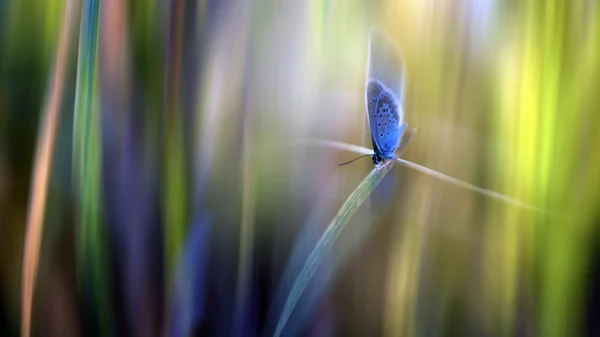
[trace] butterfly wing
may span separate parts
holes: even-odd
[[[372,29],[369,36],[368,55],[368,64],[367,83],[373,79],[378,81],[387,89],[393,93],[398,100],[398,105],[403,106],[404,85],[404,70],[400,52],[398,47],[392,43],[391,38],[379,29]]]
[[[376,127],[378,123],[376,119],[377,111],[377,104],[379,96],[386,90],[383,86],[382,83],[376,80],[367,82],[366,88],[366,103],[368,118],[369,126],[373,147],[375,153],[381,153],[381,152],[377,144],[376,137],[378,131]]]
[[[373,125],[372,129],[376,132],[373,136],[377,143],[378,148],[382,157],[387,158],[395,158],[394,153],[399,144],[401,136],[407,123],[400,121],[401,111],[401,107],[393,93],[387,90],[378,97],[375,113],[372,120],[373,121]]]

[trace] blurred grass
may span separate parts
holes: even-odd
[[[598,230],[590,226],[597,214],[585,211],[592,204],[597,204],[596,198],[581,191],[597,191],[597,178],[587,175],[596,167],[598,136],[588,128],[599,123],[598,114],[593,112],[599,101],[592,93],[598,82],[598,6],[586,1],[528,1],[516,6],[491,1],[492,17],[488,22],[492,48],[501,52],[497,56],[491,55],[484,61],[491,66],[491,99],[484,110],[459,112],[473,118],[480,112],[493,118],[489,130],[502,147],[494,146],[489,153],[493,175],[489,179],[493,188],[501,193],[540,207],[550,213],[538,213],[494,203],[486,207],[485,220],[488,225],[483,228],[483,311],[485,331],[512,335],[523,321],[527,322],[525,328],[530,334],[546,336],[578,335],[582,333],[580,322],[584,305],[586,258],[589,254],[589,239]],[[422,39],[418,43],[427,48],[442,48],[431,57],[443,59],[436,71],[447,74],[462,66],[463,59],[448,58],[448,53],[435,38],[448,36],[449,23],[441,21],[426,28],[433,40]],[[402,28],[403,18],[419,21],[418,11],[433,15],[444,11],[429,10],[406,4],[396,6],[389,2],[390,25],[405,41],[411,41],[413,35]],[[472,81],[472,73],[460,73],[439,81],[440,85],[422,89],[435,97],[437,90],[452,90],[459,87],[451,81]],[[425,62],[414,62],[410,72],[418,77],[426,76]],[[474,63],[467,48],[460,57]],[[468,21],[457,29],[470,29]],[[460,123],[460,115],[454,115],[454,120]],[[414,307],[417,303],[413,302],[405,307]],[[421,183],[415,189],[425,188]],[[446,108],[439,106],[440,113]],[[397,292],[403,291],[399,284]]]
[[[163,117],[166,123],[164,131],[166,143],[164,157],[165,187],[165,237],[167,270],[172,271],[176,260],[180,255],[183,245],[185,232],[189,221],[188,203],[187,168],[187,159],[185,153],[185,131],[181,104],[182,86],[182,70],[184,41],[183,39],[185,19],[184,13],[185,9],[185,2],[177,0],[173,2],[170,15],[168,47],[166,84],[165,89],[167,100],[167,107]]]
[[[82,18],[77,65],[73,138],[73,161],[74,183],[77,197],[78,239],[77,255],[82,289],[90,295],[88,304],[92,326],[96,327],[101,335],[111,334],[110,301],[109,285],[110,271],[108,258],[106,229],[104,225],[102,200],[103,192],[101,179],[102,171],[102,151],[101,144],[98,66],[99,22],[101,1],[97,0],[86,0],[83,4]]]
[[[31,189],[28,209],[27,224],[22,272],[21,332],[22,336],[29,337],[31,329],[31,318],[41,243],[43,235],[44,220],[49,178],[52,165],[55,142],[60,116],[61,97],[63,93],[69,46],[75,15],[76,3],[67,1],[63,15],[63,22],[56,48],[52,73],[47,91],[47,99],[44,109],[38,135],[38,141],[36,147],[36,156],[33,166]]]
[[[450,3],[435,1],[332,1],[280,2],[202,1],[151,1],[130,2],[131,49],[131,75],[132,128],[144,130],[135,142],[161,164],[144,161],[161,185],[159,221],[163,229],[159,242],[143,243],[166,259],[164,275],[171,275],[187,236],[190,219],[203,205],[215,216],[215,233],[197,242],[217,242],[219,249],[205,247],[211,262],[205,327],[223,326],[248,313],[222,318],[237,298],[250,299],[237,310],[261,309],[260,298],[278,277],[277,272],[307,206],[324,180],[355,175],[359,170],[333,171],[340,158],[309,148],[296,152],[270,152],[271,145],[315,136],[348,141],[364,133],[364,35],[370,25],[383,26],[406,52],[408,76],[406,118],[411,126],[419,126],[420,134],[406,160],[548,211],[547,215],[498,202],[399,167],[401,179],[389,186],[393,209],[381,214],[380,226],[388,235],[371,244],[382,247],[381,253],[365,252],[353,264],[381,264],[383,273],[362,275],[360,265],[335,282],[327,311],[336,312],[336,328],[392,335],[468,334],[564,336],[584,334],[596,285],[589,273],[599,268],[592,259],[597,253],[600,156],[599,114],[600,60],[600,6],[593,0],[533,0],[514,2],[467,0]],[[1,256],[0,333],[11,330],[18,313],[16,265],[20,265],[21,239],[34,140],[42,98],[64,10],[63,1],[18,0],[0,3],[0,123],[0,172]],[[82,288],[74,291],[85,298],[90,290],[96,325],[110,326],[109,317],[118,315],[119,293],[109,293],[105,279],[116,277],[108,266],[107,206],[103,204],[103,167],[114,163],[101,155],[103,147],[98,71],[98,1],[84,1],[76,87],[67,83],[62,100],[71,100],[76,89],[75,125],[73,135],[74,202],[78,232],[76,252]],[[252,142],[239,132],[252,124]],[[294,296],[313,290],[296,285]],[[384,285],[382,294],[363,284]],[[241,95],[251,95],[253,103],[242,102]],[[282,316],[292,314],[294,304],[289,304]],[[249,47],[239,42],[252,35]],[[253,159],[236,160],[240,153]],[[341,200],[330,200],[327,210]]]

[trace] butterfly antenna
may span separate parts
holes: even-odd
[[[366,154],[364,155],[363,155],[349,161],[339,164],[339,166],[343,166],[351,163],[355,161],[364,157],[371,156],[371,154]]]

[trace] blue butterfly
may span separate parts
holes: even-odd
[[[400,144],[400,140],[408,124],[403,119],[402,107],[398,98],[393,92],[382,83],[375,79],[371,79],[367,82],[366,95],[366,102],[372,141],[374,153],[372,159],[374,164],[377,165],[385,159],[396,160],[396,152]]]
[[[404,76],[402,63],[397,48],[392,44],[387,36],[377,29],[373,29],[370,33],[368,48],[368,70],[365,91],[365,101],[374,153],[372,157],[373,164],[377,165],[385,160],[396,160],[396,152],[401,153],[406,142],[402,138],[407,125],[403,118],[403,109],[402,105]],[[342,166],[363,157],[362,156],[351,161],[341,164]]]
[[[407,125],[403,118],[402,96],[403,92],[403,72],[401,59],[398,51],[388,38],[380,31],[375,29],[370,32],[369,40],[368,71],[365,92],[366,105],[374,153],[372,159],[375,166],[386,159],[396,160],[396,151],[400,145],[400,141]]]

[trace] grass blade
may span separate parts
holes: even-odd
[[[322,146],[340,150],[357,153],[362,154],[374,154],[373,150],[364,147],[346,143],[342,142],[327,140],[308,140],[310,141],[298,142],[297,141],[297,145],[309,145]]]
[[[359,185],[347,199],[316,245],[306,261],[289,294],[279,319],[273,337],[280,337],[286,324],[298,301],[321,262],[351,218],[358,209],[393,166],[393,162],[387,165],[383,165],[379,168],[374,168],[371,172]]]
[[[99,331],[101,335],[109,335],[112,328],[110,324],[110,301],[108,281],[110,269],[106,252],[106,235],[102,217],[102,145],[100,115],[100,103],[98,79],[98,52],[99,40],[100,0],[86,0],[83,6],[79,42],[73,130],[73,168],[75,193],[77,198],[78,246],[77,256],[84,293],[89,294],[89,305],[92,310],[93,328]]]
[[[181,97],[182,83],[182,72],[183,66],[182,61],[184,49],[183,39],[185,16],[185,1],[170,1],[169,39],[166,60],[166,76],[164,89],[166,106],[163,116],[165,123],[165,146],[163,155],[164,161],[164,177],[163,188],[165,192],[164,211],[166,268],[168,272],[164,275],[171,275],[179,258],[185,242],[185,233],[189,222],[188,189],[186,178],[188,174],[184,133],[186,129],[183,118]],[[167,283],[172,282],[168,278]]]
[[[404,166],[408,167],[435,178],[446,182],[456,186],[462,188],[476,192],[488,197],[494,199],[533,211],[539,212],[543,212],[545,211],[535,206],[534,206],[491,190],[486,189],[464,182],[460,180],[426,167],[401,158],[397,158],[397,161]],[[328,147],[341,150],[363,154],[371,154],[374,152],[367,148],[351,144],[341,142],[326,140],[312,140],[307,143],[309,144]],[[405,150],[406,146],[402,145],[401,148]]]
[[[56,133],[58,128],[58,122],[61,99],[64,83],[65,72],[71,32],[73,25],[76,0],[66,0],[63,17],[63,24],[60,34],[55,58],[55,62],[46,104],[43,115],[39,133],[32,179],[32,183],[27,220],[27,229],[24,247],[24,257],[22,273],[22,297],[21,336],[26,337],[30,336],[31,315],[34,289],[42,237],[46,197]]]
[[[400,164],[441,180],[462,188],[476,192],[491,198],[531,210],[541,212],[543,211],[536,207],[493,191],[482,188],[476,186],[462,181],[431,169],[404,159],[398,158],[397,160]]]

